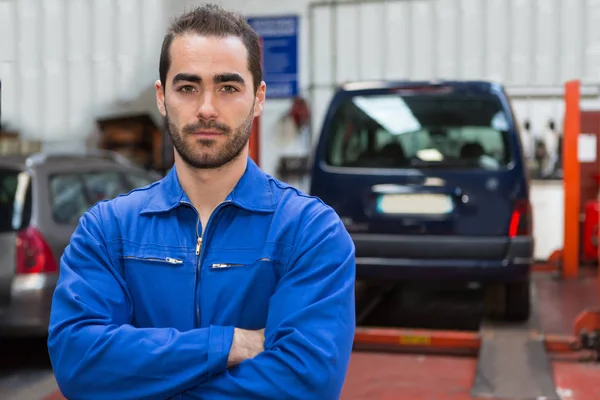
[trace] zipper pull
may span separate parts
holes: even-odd
[[[198,237],[197,242],[196,251],[196,255],[199,255],[201,250],[202,244],[202,237]]]

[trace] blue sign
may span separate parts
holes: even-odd
[[[264,80],[267,86],[266,95],[272,98],[287,98],[296,96],[298,92],[298,28],[299,22],[297,16],[285,16],[283,17],[264,17],[248,18],[249,23],[259,36],[262,42],[263,62]]]

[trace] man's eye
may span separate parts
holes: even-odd
[[[182,86],[182,87],[177,90],[184,93],[186,93],[194,91],[194,88],[192,86],[186,85],[187,86]]]
[[[232,93],[238,90],[234,87],[230,85],[225,85],[227,86],[223,86],[221,90],[225,92]]]

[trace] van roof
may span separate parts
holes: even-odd
[[[378,81],[356,81],[343,83],[339,87],[340,91],[357,91],[383,89],[404,89],[430,87],[448,87],[473,90],[483,92],[488,92],[496,90],[504,90],[503,86],[499,83],[491,81],[475,80],[422,80],[418,81],[404,80],[382,80]]]

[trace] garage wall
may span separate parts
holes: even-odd
[[[515,107],[520,119],[530,118],[535,130],[542,130],[550,117],[562,121],[561,99],[557,95],[551,96],[544,89],[559,88],[568,79],[579,78],[586,82],[596,83],[600,81],[600,27],[596,22],[600,16],[600,2],[595,0],[392,0],[388,1],[365,1],[318,5],[313,8],[314,24],[313,82],[318,93],[316,99],[326,95],[326,87],[350,80],[393,79],[488,79],[500,81],[515,93]]]
[[[152,84],[158,75],[158,57],[165,19],[162,0],[0,0],[0,79],[2,83],[1,120],[8,128],[18,130],[25,138],[41,140],[51,147],[79,147],[94,128],[94,118],[103,115],[148,110],[156,115]]]
[[[249,16],[299,15],[300,19],[299,65],[300,95],[310,99],[314,130],[311,135],[300,135],[281,119],[290,107],[290,100],[268,100],[261,123],[261,166],[272,174],[280,155],[308,152],[309,136],[316,135],[335,85],[348,80],[381,79],[493,79],[504,82],[513,96],[519,119],[531,119],[534,131],[542,129],[549,118],[555,118],[560,128],[562,119],[561,87],[566,79],[579,78],[590,84],[600,82],[600,9],[600,0],[387,0],[340,1],[220,0],[220,4],[240,11]],[[0,0],[0,39],[1,121],[10,128],[19,130],[25,138],[42,140],[51,148],[81,147],[94,127],[94,118],[116,113],[149,112],[159,121],[152,85],[157,76],[159,47],[168,18],[186,6],[201,2],[184,0]],[[563,231],[540,225],[536,232],[552,235],[537,241],[560,245]],[[561,212],[562,190],[551,191],[558,201],[546,201],[542,207],[551,216]],[[591,85],[583,107],[600,109],[596,85]],[[551,194],[541,193],[533,199],[545,199]],[[540,215],[538,221],[550,220]]]
[[[389,0],[337,1],[221,0],[221,4],[241,11],[249,16],[296,14],[301,17],[299,66],[302,94],[312,100],[314,126],[318,128],[334,85],[347,80],[391,78],[427,79],[434,78],[470,78],[497,79],[520,89],[515,103],[519,116],[532,119],[534,129],[541,129],[549,117],[562,114],[561,101],[555,97],[539,99],[536,86],[559,87],[566,79],[581,78],[587,82],[600,82],[600,25],[593,22],[600,19],[600,0]],[[150,88],[156,74],[159,43],[168,17],[186,6],[200,1],[178,0],[0,0],[0,77],[2,84],[1,122],[21,131],[28,138],[72,143],[88,134],[95,115],[128,110],[148,110],[156,115]],[[266,111],[263,127],[267,138],[283,128],[274,122],[288,109],[289,101],[271,101]],[[304,142],[293,137],[274,140],[279,148],[292,148]],[[273,163],[268,157],[264,161],[269,171]],[[268,145],[262,154],[270,154]]]
[[[252,16],[295,14],[301,17],[299,62],[301,94],[311,100],[314,127],[318,128],[335,84],[348,80],[391,78],[429,79],[434,78],[473,78],[496,79],[520,90],[514,105],[521,119],[531,118],[535,130],[542,129],[548,118],[562,115],[561,98],[536,96],[537,86],[558,87],[567,79],[580,77],[587,82],[600,82],[600,25],[593,23],[600,18],[600,0],[388,0],[338,1],[220,0],[221,4]],[[161,37],[167,18],[198,0],[0,0],[0,78],[2,82],[1,122],[21,131],[24,137],[52,142],[76,143],[93,129],[93,118],[98,115],[135,110],[152,112],[157,118],[151,86],[157,74],[157,61]],[[280,117],[289,109],[289,101],[278,100],[268,103],[263,120],[263,166],[272,173],[276,160],[269,156],[276,149],[295,154],[306,141],[281,125]]]

